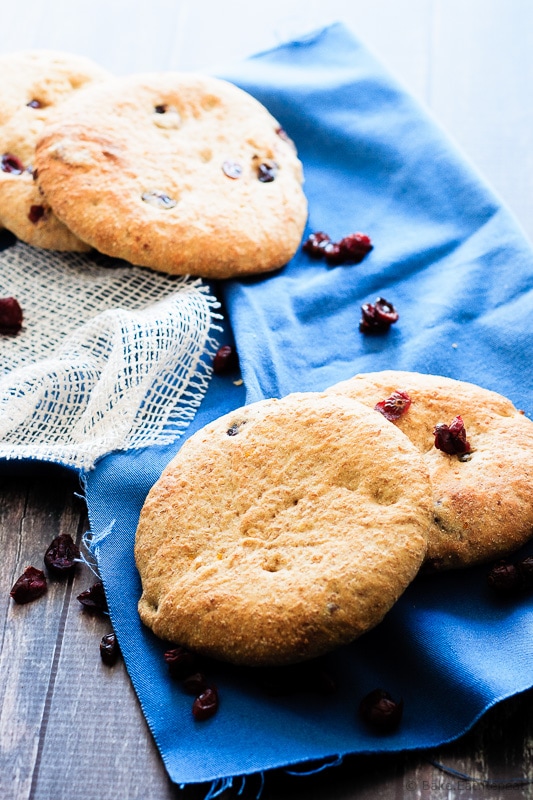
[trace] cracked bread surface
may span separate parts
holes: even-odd
[[[144,589],[139,604],[140,618],[160,637],[222,660],[249,665],[285,664],[309,659],[354,639],[377,624],[416,575],[425,555],[431,508],[431,492],[428,473],[416,449],[402,433],[362,405],[347,398],[300,393],[278,400],[263,400],[228,414],[194,434],[183,446],[148,494],[139,522],[134,553]]]
[[[465,567],[504,556],[524,545],[533,536],[533,423],[504,396],[471,383],[445,377],[412,372],[388,370],[380,372],[359,374],[328,389],[327,394],[344,395],[372,407],[396,391],[406,391],[411,399],[410,409],[392,424],[407,435],[420,452],[428,468],[433,488],[433,519],[430,531],[425,571]],[[448,455],[435,447],[433,431],[436,424],[448,424],[458,415],[462,417],[472,451],[464,460],[455,455]]]
[[[285,265],[298,249],[307,217],[307,202],[302,188],[303,171],[294,146],[271,114],[253,97],[229,82],[194,73],[166,72],[118,77],[73,99],[48,124],[37,146],[38,183],[59,218],[82,239],[104,254],[170,274],[192,274],[216,279],[270,271]]]
[[[0,222],[22,241],[33,246],[52,250],[85,252],[92,248],[82,241],[57,217],[40,191],[34,177],[36,143],[46,122],[61,103],[90,84],[106,80],[110,75],[97,64],[82,56],[50,50],[25,50],[0,56],[0,153],[15,156],[23,166],[23,172],[0,170]]]

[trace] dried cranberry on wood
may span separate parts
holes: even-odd
[[[70,573],[75,568],[77,560],[81,557],[79,548],[73,540],[71,534],[61,534],[52,541],[45,553],[44,560],[45,565],[50,572],[57,575],[62,575]]]
[[[108,606],[102,581],[98,581],[88,589],[78,595],[77,598],[85,610],[90,613],[105,614],[108,610]]]
[[[462,417],[458,414],[449,425],[440,423],[435,426],[433,431],[434,437],[435,447],[447,454],[452,455],[461,455],[471,452],[471,447],[466,437],[466,431]]]
[[[25,604],[33,601],[42,596],[47,590],[47,585],[46,578],[43,571],[32,566],[28,566],[23,573],[14,584],[9,594],[17,604]]]
[[[402,391],[394,391],[387,399],[380,401],[374,406],[374,410],[379,411],[388,421],[397,421],[401,416],[407,412],[411,404],[411,399],[407,393]]]
[[[17,333],[22,328],[23,313],[19,303],[14,297],[7,297],[5,298],[0,298],[0,333],[9,334]]]
[[[120,651],[117,638],[115,633],[111,632],[103,636],[100,643],[100,655],[103,663],[109,666],[113,666],[117,661]]]

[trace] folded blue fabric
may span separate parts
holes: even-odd
[[[162,654],[166,646],[141,625],[136,607],[141,587],[132,556],[137,519],[147,491],[185,438],[210,420],[243,403],[302,390],[320,390],[357,372],[392,368],[434,373],[470,381],[505,394],[528,413],[532,413],[531,324],[533,309],[533,252],[512,217],[431,119],[339,23],[228,69],[223,75],[263,101],[295,141],[304,166],[309,207],[309,231],[324,230],[335,240],[355,230],[370,235],[375,247],[360,265],[331,267],[299,251],[288,266],[274,274],[220,284],[229,322],[225,337],[235,336],[245,387],[216,375],[192,425],[177,444],[104,457],[84,478],[94,543],[115,627],[131,679],[172,780],[181,783],[206,781],[356,753],[428,748],[460,736],[492,703],[533,685],[532,598],[504,604],[489,595],[483,567],[417,579],[378,628],[325,659],[340,688],[328,697],[312,694],[271,697],[263,693],[247,671],[220,666],[213,677],[220,690],[221,708],[214,718],[199,724],[191,716],[191,699],[169,678]],[[404,720],[398,731],[387,736],[371,734],[356,717],[360,697],[378,686],[405,700]],[[401,317],[385,336],[364,336],[358,329],[361,303],[372,302],[381,295],[394,304]]]

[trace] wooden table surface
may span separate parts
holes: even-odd
[[[155,0],[137,6],[124,0],[95,0],[83,4],[73,0],[19,0],[1,11],[0,53],[42,46],[86,54],[117,73],[149,70],[210,68],[242,57],[335,20],[343,21],[431,112],[516,215],[531,241],[533,237],[533,4],[526,0],[316,0],[224,0]],[[121,662],[109,669],[100,662],[99,641],[110,630],[108,621],[84,614],[75,597],[94,580],[86,566],[67,582],[51,582],[46,601],[17,607],[9,598],[9,587],[29,563],[40,564],[45,547],[58,533],[70,533],[79,541],[88,522],[76,474],[54,467],[37,465],[31,471],[0,464],[0,709],[0,799],[5,800],[172,800],[199,800],[207,794],[208,786],[177,787],[170,784]],[[305,779],[280,772],[266,774],[262,800],[362,800],[366,798],[533,798],[533,690],[506,701],[491,710],[460,740],[432,752],[346,759],[342,766]],[[240,793],[240,781],[219,795],[224,800],[255,798],[261,786],[255,775]],[[433,765],[439,763],[484,782],[466,781]]]

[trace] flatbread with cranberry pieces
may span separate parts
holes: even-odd
[[[0,223],[22,241],[37,247],[62,251],[86,251],[92,248],[77,237],[57,218],[40,192],[35,181],[35,146],[44,124],[56,108],[68,97],[92,83],[106,80],[109,73],[89,59],[72,54],[45,50],[30,50],[0,55]]]
[[[328,389],[330,395],[344,395],[377,409],[381,416],[388,411],[391,423],[407,435],[422,455],[430,473],[434,493],[433,514],[425,571],[459,568],[501,557],[523,546],[533,536],[533,422],[517,409],[510,400],[497,393],[468,382],[414,372],[385,371],[357,375]],[[395,417],[394,407],[401,412]]]
[[[142,620],[161,638],[216,658],[244,665],[275,665],[307,660],[351,641],[380,622],[417,573],[425,555],[432,503],[429,476],[418,451],[401,432],[380,416],[351,399],[302,392],[279,400],[264,400],[236,410],[201,429],[187,440],[150,492],[142,510],[136,536],[135,555],[144,590],[138,606]]]
[[[44,131],[37,148],[38,183],[59,218],[80,237],[102,253],[162,272],[220,278],[270,271],[285,265],[299,247],[307,215],[307,203],[302,187],[302,167],[292,142],[264,106],[232,83],[192,73],[169,72],[121,77],[90,89],[64,106]]]

